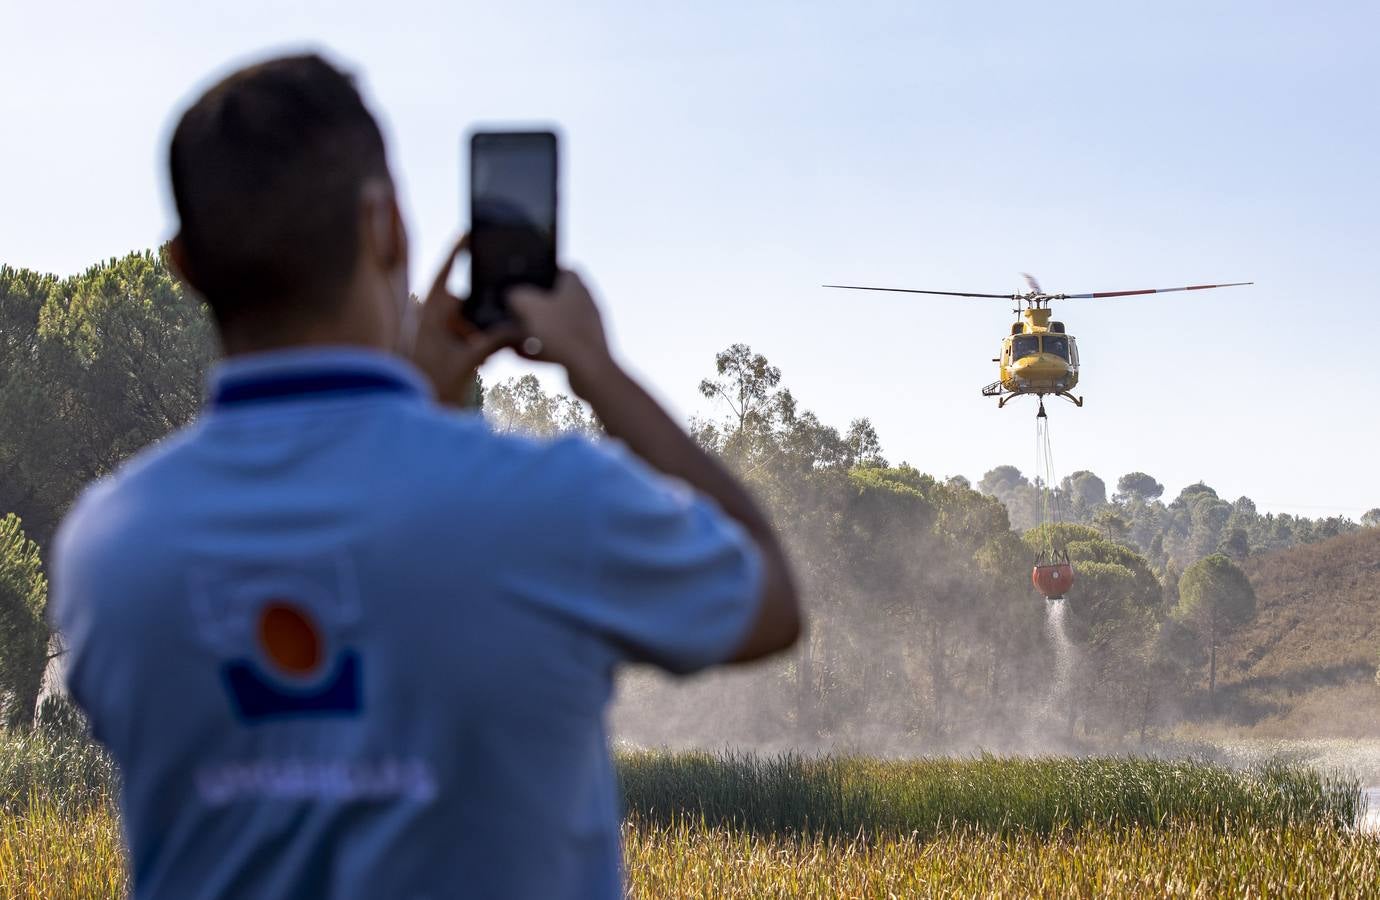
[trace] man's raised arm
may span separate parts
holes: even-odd
[[[703,451],[636,381],[613,360],[607,345],[598,308],[577,275],[565,271],[550,294],[529,288],[512,289],[508,299],[528,338],[527,349],[535,358],[560,364],[567,370],[573,390],[590,405],[611,436],[621,439],[630,450],[658,471],[682,480],[717,503],[724,513],[742,526],[758,547],[763,565],[759,610],[747,636],[731,658],[735,663],[757,659],[791,646],[801,633],[802,619],[792,575],[774,530],[751,496],[717,460]]]

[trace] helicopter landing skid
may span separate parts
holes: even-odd
[[[985,388],[983,392],[984,396],[998,396],[998,409],[1003,408],[1008,402],[1017,397],[1031,395],[1026,393],[995,391]],[[1062,397],[1080,408],[1084,405],[1084,399],[1067,392],[1055,392],[1053,396]],[[1043,394],[1039,394],[1040,405],[1043,410]]]

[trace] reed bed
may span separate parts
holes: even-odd
[[[757,756],[745,754],[635,752],[620,755],[619,767],[627,809],[643,823],[673,825],[686,819],[761,834],[930,837],[964,827],[1002,835],[1024,832],[1047,835],[1088,828],[1151,828],[1190,824],[1220,830],[1253,826],[1323,825],[1334,828],[1355,825],[1363,809],[1360,785],[1354,778],[1326,775],[1299,765],[1268,764],[1244,771],[1210,763],[1125,757],[1063,758],[1008,758],[989,756],[888,761],[856,757]]]
[[[116,791],[118,780],[114,762],[95,743],[83,738],[58,737],[37,729],[23,732],[0,732],[0,811],[13,812],[25,809],[34,797],[50,805],[69,810],[84,810],[107,803]]]

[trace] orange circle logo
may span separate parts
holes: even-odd
[[[296,676],[310,675],[320,665],[322,658],[322,640],[315,624],[303,610],[284,602],[277,601],[267,604],[260,614],[258,625],[258,637],[268,659],[284,673]]]

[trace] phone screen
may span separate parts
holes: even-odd
[[[553,132],[476,132],[470,140],[471,292],[464,306],[465,317],[482,329],[510,320],[504,296],[506,289],[519,283],[551,288],[556,278],[557,202],[557,138]]]

